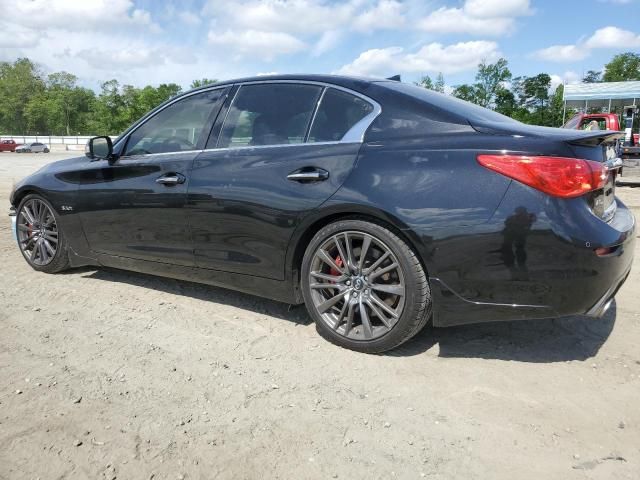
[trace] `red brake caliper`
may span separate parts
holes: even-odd
[[[334,276],[340,276],[341,274],[342,273],[333,267],[331,267],[330,272],[331,275]],[[335,262],[337,266],[341,268],[343,266],[343,262],[340,256],[338,256],[335,258]]]

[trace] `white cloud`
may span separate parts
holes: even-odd
[[[556,62],[569,62],[582,60],[590,55],[592,49],[608,48],[615,49],[624,49],[640,47],[640,36],[630,31],[621,29],[613,26],[607,26],[597,30],[589,37],[585,40],[577,42],[576,44],[558,45],[551,46],[534,52],[533,56],[539,59]]]
[[[355,0],[330,4],[321,0],[268,0],[264,1],[256,0],[241,0],[236,2],[231,9],[228,3],[217,0],[210,0],[205,7],[203,12],[215,19],[216,25],[239,29],[250,29],[274,32],[284,32],[290,34],[301,34],[320,33],[328,29],[333,29],[349,22],[356,12]]]
[[[464,5],[464,9],[467,14],[480,18],[511,17],[530,15],[532,13],[529,0],[467,0]]]
[[[68,0],[36,0],[22,1],[0,0],[0,8],[5,14],[3,21],[20,24],[28,28],[46,27],[47,29],[58,28],[69,30],[103,30],[107,28],[137,26],[155,26],[148,11],[134,8],[134,2],[130,0],[84,0],[80,1]]]
[[[368,50],[362,53],[352,62],[340,68],[336,73],[352,75],[380,76],[385,77],[398,73],[442,72],[448,74],[475,69],[480,62],[484,59],[490,62],[500,58],[497,43],[489,41],[469,41],[445,46],[439,43],[431,43],[422,47],[414,53],[408,53],[401,47],[392,47]]]
[[[355,30],[365,32],[369,32],[380,29],[392,29],[402,27],[405,23],[404,10],[403,6],[400,2],[393,0],[380,0],[377,4],[362,13],[357,14],[354,19],[352,25]]]
[[[418,27],[426,31],[436,33],[462,33],[474,35],[482,35],[499,36],[512,32],[515,28],[516,17],[532,14],[528,0],[466,0],[462,8],[452,8],[442,7],[429,14],[418,22]]]
[[[287,45],[294,45],[293,39],[299,40],[297,44],[315,44],[311,55],[318,56],[336,47],[347,32],[352,31],[369,33],[385,29],[397,29],[406,24],[406,9],[404,3],[397,0],[346,0],[338,2],[331,2],[327,0],[238,0],[231,9],[227,3],[216,0],[209,0],[201,13],[211,21],[210,36],[217,37],[221,30],[241,38],[243,43],[249,42],[245,37],[245,31],[261,32],[265,35],[288,35]],[[259,57],[271,59],[290,52],[279,41],[268,56],[269,45],[262,46]],[[251,53],[242,44],[237,46],[228,41],[227,46],[232,53],[244,57]]]
[[[577,73],[573,71],[567,71],[562,74],[550,74],[551,82],[550,91],[555,91],[558,86],[562,84],[576,84],[581,82],[581,76]]]
[[[297,52],[306,48],[306,44],[289,34],[280,32],[269,32],[253,30],[246,30],[242,32],[236,32],[228,29],[224,32],[218,34],[211,30],[208,35],[208,40],[210,44],[220,46],[231,49],[239,55],[261,58],[268,61],[281,54],[288,54]]]
[[[182,11],[177,14],[177,15],[180,20],[184,23],[190,25],[197,25],[201,23],[201,19],[199,16],[192,12],[188,11]]]
[[[421,20],[418,25],[423,30],[434,33],[464,33],[474,35],[484,35],[499,36],[509,32],[513,29],[514,23],[514,19],[501,17],[493,18],[479,18],[468,15],[462,9],[454,8],[445,8],[443,7],[433,12],[428,16]]]
[[[612,26],[608,26],[597,30],[591,37],[587,39],[584,45],[588,48],[632,48],[640,46],[640,35],[636,35],[635,33]]]
[[[342,31],[338,30],[328,30],[323,33],[318,41],[315,45],[312,52],[313,56],[319,56],[326,52],[331,50],[337,46],[343,37]]]
[[[581,60],[585,58],[590,54],[589,50],[578,45],[573,45],[556,45],[539,50],[534,53],[535,57],[543,60],[555,62],[571,62]]]
[[[39,43],[40,37],[37,31],[25,27],[13,22],[9,22],[5,24],[0,23],[0,48],[19,48],[34,47]]]

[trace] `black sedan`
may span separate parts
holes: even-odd
[[[586,132],[527,126],[491,111],[427,90],[395,81],[312,75],[245,79],[214,84],[173,98],[144,117],[114,141],[100,136],[89,141],[86,156],[52,163],[19,183],[11,195],[14,229],[21,254],[35,270],[50,273],[85,265],[107,266],[222,286],[294,304],[305,303],[321,335],[338,345],[365,352],[383,352],[404,343],[431,321],[436,327],[484,321],[543,318],[574,314],[602,315],[629,273],[632,264],[635,217],[614,194],[617,169],[614,146],[620,134],[606,131]]]

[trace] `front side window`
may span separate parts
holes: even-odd
[[[159,112],[139,127],[131,134],[127,143],[125,156],[177,152],[194,150],[204,135],[208,135],[208,120],[214,109],[219,108],[219,102],[227,89],[217,89],[189,96],[170,105]]]
[[[373,111],[373,106],[368,102],[352,94],[335,89],[329,88],[323,96],[311,128],[308,141],[313,142],[338,141],[342,139],[349,130],[357,123]]]
[[[316,85],[276,83],[245,85],[240,87],[229,110],[223,126],[218,146],[222,148],[234,148],[246,146],[280,145],[304,143],[306,132],[321,92],[322,88]]]

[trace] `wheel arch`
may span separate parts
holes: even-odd
[[[10,200],[11,205],[17,209],[24,198],[25,197],[30,194],[36,194],[40,195],[46,199],[46,197],[39,188],[32,185],[25,185],[16,190],[11,197]]]
[[[290,279],[296,293],[296,298],[302,298],[299,290],[300,274],[303,257],[308,245],[317,232],[325,226],[336,221],[351,218],[371,221],[389,228],[412,248],[420,261],[425,272],[429,278],[429,267],[424,258],[424,245],[419,236],[398,218],[381,209],[360,205],[339,205],[319,211],[315,214],[306,218],[302,224],[295,230],[287,255],[287,270],[291,275]]]

